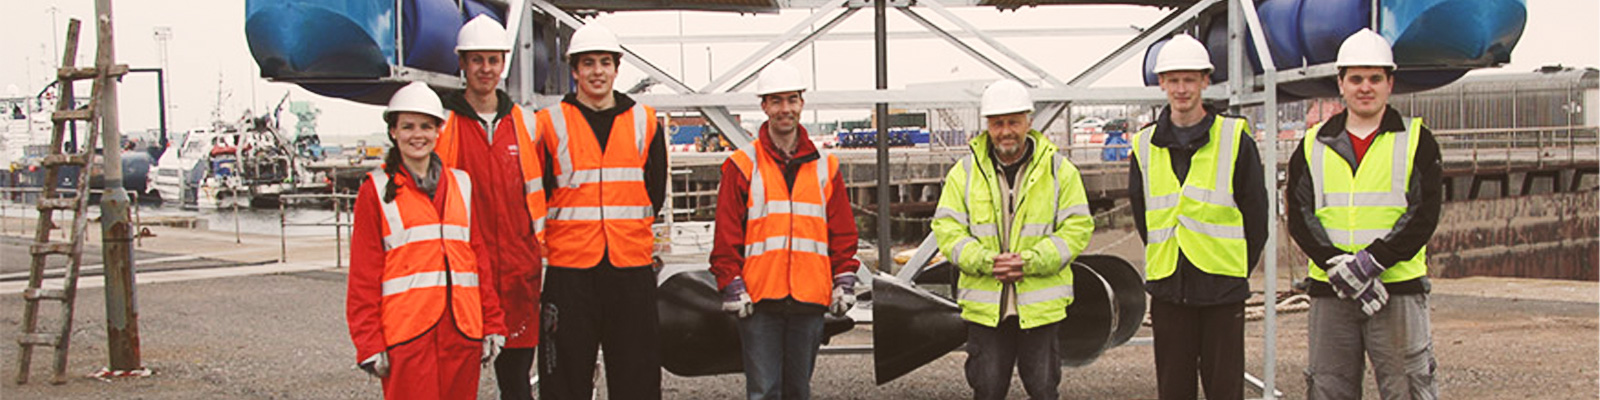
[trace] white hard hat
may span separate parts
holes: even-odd
[[[474,51],[498,51],[507,52],[511,50],[507,33],[500,23],[485,15],[479,15],[462,26],[458,32],[455,52]]]
[[[1019,82],[1007,79],[1000,79],[987,86],[982,96],[981,107],[981,114],[985,117],[1010,114],[1021,112],[1031,112],[1033,108],[1032,100],[1025,87]]]
[[[435,117],[441,120],[447,118],[439,96],[423,82],[413,82],[395,92],[391,98],[384,112],[385,120],[390,119],[392,114],[399,112],[415,112]]]
[[[576,54],[595,51],[604,51],[621,54],[622,50],[615,34],[607,28],[598,24],[591,23],[583,26],[576,30],[572,36],[566,53],[569,57]]]
[[[757,94],[761,96],[776,93],[807,90],[799,71],[785,60],[776,60],[764,68],[757,82],[758,89]]]
[[[1335,66],[1340,68],[1347,67],[1372,67],[1395,68],[1391,46],[1387,40],[1377,33],[1369,29],[1364,28],[1346,38],[1341,45],[1338,52]]]
[[[1191,36],[1185,34],[1181,34],[1173,37],[1161,47],[1156,59],[1156,63],[1153,72],[1157,74],[1172,71],[1209,71],[1213,69],[1208,52],[1200,42]]]

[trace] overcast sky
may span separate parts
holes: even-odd
[[[116,0],[115,5],[118,61],[137,67],[159,66],[154,27],[170,27],[173,35],[168,45],[170,129],[185,129],[206,124],[220,105],[223,117],[232,120],[248,109],[266,109],[287,93],[291,100],[312,100],[323,110],[319,131],[324,137],[355,136],[382,131],[379,108],[315,95],[292,85],[262,81],[245,42],[243,1]],[[93,0],[6,1],[0,7],[0,48],[0,90],[31,94],[44,86],[60,57],[58,47],[70,16],[86,21],[79,65],[93,64]],[[1528,0],[1529,17],[1526,28],[1508,66],[1474,73],[1521,72],[1552,64],[1593,67],[1600,64],[1600,2],[1589,0]],[[603,15],[598,19],[625,39],[656,36],[735,34],[778,34],[807,17],[807,9],[774,14],[744,15],[720,13],[634,12]],[[991,8],[954,9],[962,18],[983,29],[1149,27],[1167,13],[1152,7],[1118,6],[1049,6],[1002,12]],[[899,39],[890,42],[890,86],[964,79],[993,79],[999,76],[941,39]],[[758,49],[765,43],[742,42],[713,44],[643,44],[629,45],[656,65],[698,89]],[[1129,33],[1091,36],[1007,37],[998,40],[1061,79],[1068,80],[1132,37],[1131,29]],[[814,61],[809,49],[790,59],[806,76],[815,76],[814,88],[824,90],[860,90],[873,88],[871,40],[825,41],[816,45]],[[126,130],[151,128],[157,125],[154,77],[144,74],[127,77],[121,87],[121,125]],[[1140,84],[1138,56],[1097,82],[1095,86],[1132,86]],[[871,32],[872,11],[859,12],[833,32]],[[919,31],[923,28],[897,12],[889,12],[890,31]],[[616,86],[626,88],[646,75],[625,63]],[[921,14],[950,30],[956,28],[933,13],[922,9]],[[707,69],[708,55],[714,68]]]

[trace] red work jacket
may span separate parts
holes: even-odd
[[[475,224],[482,226],[486,234],[478,237],[488,248],[490,255],[482,258],[495,269],[498,281],[493,285],[498,289],[508,331],[506,346],[512,348],[534,348],[538,342],[542,247],[536,229],[538,218],[543,217],[543,183],[537,183],[537,196],[527,196],[528,178],[538,179],[543,173],[537,157],[522,157],[538,154],[523,143],[528,140],[516,125],[518,120],[524,121],[526,132],[533,132],[531,114],[510,103],[510,98],[502,95],[492,144],[483,124],[459,92],[447,92],[441,97],[451,116],[440,129],[451,134],[441,134],[439,147],[454,155],[448,158],[440,151],[444,165],[466,171],[475,183],[473,202],[475,215],[484,215]],[[529,205],[529,197],[538,197],[537,204]],[[525,173],[525,165],[537,170]]]

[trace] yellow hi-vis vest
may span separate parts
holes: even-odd
[[[1073,301],[1073,275],[1069,264],[1086,246],[1094,229],[1094,225],[1079,171],[1038,131],[1029,131],[1035,147],[1028,166],[1016,180],[1015,213],[1007,231],[1011,252],[1020,254],[1024,262],[1023,277],[1015,286],[1020,328],[1028,329],[1061,321],[1066,317],[1066,309]],[[993,258],[1001,252],[1000,232],[1002,209],[999,177],[990,161],[988,133],[983,133],[970,141],[974,153],[964,158],[947,174],[932,226],[941,252],[960,268],[956,298],[965,320],[991,327],[997,326],[1001,316],[1003,283],[993,277]]]
[[[1175,273],[1180,251],[1199,269],[1208,274],[1231,277],[1247,277],[1248,268],[1248,249],[1243,226],[1243,216],[1235,201],[1232,185],[1235,165],[1248,123],[1244,119],[1217,116],[1209,130],[1209,142],[1194,152],[1188,174],[1181,184],[1173,171],[1171,154],[1168,149],[1150,144],[1155,129],[1153,125],[1142,130],[1133,138],[1133,155],[1138,163],[1144,188],[1146,243],[1146,277],[1152,281],[1165,278]]]
[[[1335,247],[1352,253],[1357,252],[1389,234],[1408,209],[1407,191],[1418,145],[1422,118],[1411,118],[1405,131],[1377,133],[1356,171],[1337,152],[1316,139],[1322,123],[1310,129],[1303,139],[1303,153],[1309,165],[1309,174],[1314,186],[1315,213]],[[1380,276],[1381,282],[1398,282],[1410,280],[1426,275],[1426,245],[1414,257],[1389,267]],[[1327,273],[1318,266],[1316,259],[1309,263],[1309,277],[1322,282],[1328,282]]]

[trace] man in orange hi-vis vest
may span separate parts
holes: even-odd
[[[654,110],[612,89],[623,52],[614,34],[600,25],[588,24],[573,33],[566,54],[577,91],[537,113],[537,131],[549,177],[544,182],[549,208],[544,239],[548,266],[545,277],[539,358],[540,390],[542,399],[587,399],[591,397],[597,349],[604,348],[609,397],[621,399],[660,399],[661,372],[656,307],[656,283],[652,262],[654,240],[651,225],[664,200],[667,174],[666,143]]]
[[[472,196],[476,214],[487,216],[476,221],[488,234],[481,238],[490,250],[490,257],[480,261],[484,268],[494,268],[498,280],[492,283],[501,298],[509,332],[503,353],[496,361],[495,370],[502,399],[526,400],[532,397],[530,374],[539,336],[538,306],[541,271],[539,236],[546,212],[541,160],[538,155],[532,112],[513,103],[509,96],[498,87],[511,47],[506,31],[500,24],[487,16],[478,16],[464,25],[458,33],[457,50],[460,68],[467,84],[466,90],[445,92],[441,97],[448,114],[440,133],[436,150],[445,166],[465,170],[478,185]]]
[[[724,295],[724,310],[737,315],[748,399],[809,399],[811,376],[823,335],[823,312],[843,315],[855,302],[853,287],[856,282],[858,233],[836,155],[819,152],[798,120],[804,106],[804,84],[796,68],[781,60],[768,65],[757,83],[762,109],[770,119],[760,127],[760,136],[751,145],[734,153],[722,166],[711,268]]]

